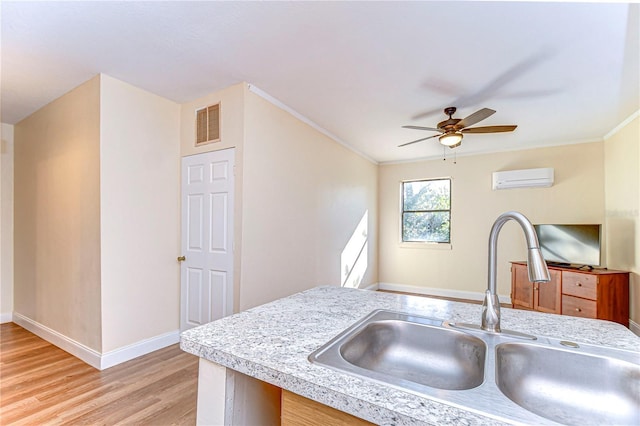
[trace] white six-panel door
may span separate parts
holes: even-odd
[[[182,158],[182,254],[185,258],[181,265],[181,329],[185,330],[215,320],[232,313],[233,307],[233,219],[234,197],[234,148],[189,156]]]

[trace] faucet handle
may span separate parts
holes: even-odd
[[[492,294],[490,290],[486,290],[483,303],[482,320],[481,327],[483,330],[497,333],[501,332],[500,325],[500,306],[499,299],[497,294]]]

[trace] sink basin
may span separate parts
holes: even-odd
[[[640,353],[594,345],[576,343],[538,336],[527,342],[516,334],[492,333],[449,323],[442,320],[377,309],[309,355],[310,362],[342,372],[376,381],[441,402],[483,414],[491,418],[517,424],[616,425],[640,425]]]
[[[388,311],[375,311],[374,313],[340,335],[309,356],[309,361],[392,384],[419,390],[420,386],[448,390],[462,390],[474,388],[482,384],[484,379],[484,368],[487,350],[486,344],[480,338],[447,327],[442,321]]]
[[[634,354],[636,363],[610,357],[578,352],[557,347],[551,347],[522,343],[503,343],[496,346],[496,384],[503,394],[520,406],[543,417],[563,424],[576,425],[605,424],[636,425],[640,424],[640,367],[637,363],[638,354]]]
[[[486,346],[480,339],[454,330],[401,320],[385,320],[370,322],[356,334],[345,340],[339,349],[341,356],[348,362],[361,368],[440,389],[456,390],[469,389],[480,385],[483,381]]]

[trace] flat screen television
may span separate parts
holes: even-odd
[[[601,260],[601,225],[597,224],[537,224],[535,227],[543,257],[550,264],[556,264],[568,266],[588,266],[593,267],[600,266]]]

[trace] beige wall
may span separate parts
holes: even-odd
[[[180,251],[180,162],[179,155],[180,105],[102,74],[100,106],[100,155],[101,257],[102,351],[106,352],[179,329],[179,265],[176,259]]]
[[[246,83],[241,83],[181,105],[180,155],[185,156],[235,147],[241,147],[244,136],[244,92],[246,88]],[[195,146],[195,130],[196,110],[220,102],[220,142],[211,143]]]
[[[466,292],[482,294],[487,285],[488,238],[492,224],[501,213],[511,210],[520,211],[534,223],[604,223],[603,143],[584,144],[498,153],[458,158],[457,163],[439,160],[380,165],[380,204],[379,281],[383,283],[441,289],[467,296]],[[452,177],[452,221],[451,230],[452,245],[450,250],[427,248],[408,248],[400,246],[399,221],[400,181],[407,180],[439,177]],[[498,293],[508,298],[510,292],[509,260],[526,260],[524,236],[515,222],[509,221],[501,230],[498,245]],[[492,172],[552,166],[555,170],[555,185],[549,188],[514,189],[495,191],[491,189]]]
[[[175,259],[179,252],[179,201],[180,105],[144,91],[105,75],[100,75],[46,106],[15,126],[15,181],[15,312],[101,354],[165,334],[179,330],[179,266]]]
[[[245,309],[319,285],[341,285],[341,255],[364,215],[368,214],[368,242],[367,267],[361,281],[361,287],[377,282],[377,166],[350,151],[288,113],[252,92],[247,90],[245,108],[245,132],[243,174],[242,255],[242,281],[240,293],[240,309]]]
[[[0,190],[0,322],[10,322],[13,310],[13,173],[14,141],[14,126],[9,124],[1,123]]]
[[[96,351],[101,351],[100,326],[100,168],[100,79],[95,77],[41,109],[15,125],[15,231],[14,254],[15,258],[14,311]]]
[[[606,139],[604,143],[605,175],[605,193],[607,257],[607,263],[610,268],[631,271],[630,282],[630,317],[636,324],[640,324],[640,119],[636,113],[635,118],[614,134]]]
[[[239,300],[237,296],[240,291],[242,254],[242,223],[239,219],[242,214],[243,196],[243,153],[245,124],[244,107],[244,96],[247,89],[246,83],[240,83],[222,90],[181,105],[180,157],[219,150],[235,148],[235,176],[234,215],[236,219],[234,223],[234,312],[239,310]],[[196,109],[220,103],[220,142],[211,143],[195,146],[195,131]]]
[[[638,118],[605,142],[528,150],[459,158],[457,165],[439,160],[377,166],[341,146],[240,84],[180,106],[105,75],[92,79],[15,125],[15,258],[14,311],[102,353],[179,328],[179,267],[174,258],[179,254],[179,157],[219,149],[236,148],[235,309],[244,309],[318,285],[339,285],[343,279],[343,252],[366,212],[367,216],[367,268],[361,279],[361,287],[378,282],[479,293],[486,287],[487,238],[492,222],[504,210],[520,210],[534,222],[605,222],[607,248],[605,260],[611,268],[632,270],[632,318],[638,323],[640,312],[638,231],[639,182]],[[452,250],[403,248],[398,245],[399,187],[400,180],[451,176],[453,180]],[[491,172],[532,167],[555,167],[556,184],[550,188],[491,191]],[[504,226],[499,243],[499,294],[509,295],[508,261],[525,258],[524,239],[513,221]],[[222,142],[194,147],[194,109],[220,101],[222,105]],[[5,241],[5,158],[3,149],[1,239]],[[5,245],[1,245],[2,300],[8,290]]]
[[[249,91],[247,83],[242,83],[182,105],[181,156],[234,147],[236,151],[235,258],[234,262],[235,310],[245,309],[318,285],[341,285],[341,254],[364,214],[368,213],[367,269],[361,280],[363,286],[377,282],[377,166],[348,150],[278,107]],[[195,109],[221,102],[221,142],[194,147]]]

